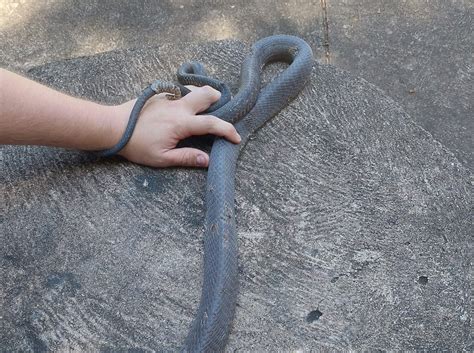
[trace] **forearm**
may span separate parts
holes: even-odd
[[[119,141],[125,129],[131,110],[137,100],[132,100],[116,106],[106,106],[68,96],[5,70],[0,69],[0,144],[19,144],[42,145],[87,150],[100,150],[112,147]],[[179,100],[169,100],[163,95],[156,95],[147,102],[140,113],[140,118],[129,142],[118,154],[133,162],[156,167],[181,166],[206,167],[209,162],[209,156],[201,150],[189,147],[177,148],[179,141],[194,135],[204,135],[211,134],[223,137],[234,143],[239,143],[241,139],[233,125],[214,116],[199,114],[219,99],[220,93],[208,86],[200,88],[189,86],[193,91]]]
[[[116,116],[114,107],[110,107],[68,96],[5,70],[0,69],[0,144],[21,144],[54,146],[86,150],[99,150],[113,146],[119,139],[127,122],[121,121],[123,117]]]

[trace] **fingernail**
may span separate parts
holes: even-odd
[[[197,158],[197,165],[200,166],[205,166],[206,164],[206,158],[202,155],[198,155]]]

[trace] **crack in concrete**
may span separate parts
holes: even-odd
[[[329,29],[327,7],[327,1],[325,0],[320,0],[321,8],[322,8],[323,32],[323,43],[322,45],[325,51],[325,54],[326,64],[330,64],[331,59],[330,56],[330,48],[329,33]]]

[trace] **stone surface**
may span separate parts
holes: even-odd
[[[413,121],[398,104],[373,85],[332,66],[315,64],[310,86],[292,104],[255,135],[244,150],[238,165],[236,199],[240,256],[240,289],[237,312],[227,351],[392,350],[472,350],[469,264],[472,257],[472,185],[468,172],[453,154]],[[0,347],[5,351],[174,351],[181,345],[197,307],[201,282],[205,171],[181,169],[155,170],[117,160],[99,161],[83,153],[40,147],[1,147],[0,191],[5,207],[0,223],[1,299],[2,313]],[[50,64],[30,70],[29,76],[72,94],[110,103],[134,97],[146,83],[157,77],[170,78],[181,61],[194,58],[206,64],[212,74],[236,85],[240,63],[245,51],[242,44],[227,41],[199,46],[180,46],[120,51]]]
[[[302,37],[312,45],[318,58],[326,62],[326,52],[331,63],[375,84],[400,103],[413,119],[454,152],[458,159],[472,170],[474,166],[474,143],[472,137],[474,129],[474,111],[471,98],[474,94],[472,46],[474,2],[461,0],[406,0],[400,1],[382,0],[291,0],[287,1],[261,0],[207,0],[203,1],[177,0],[173,1],[83,0],[79,2],[71,0],[0,0],[0,66],[23,72],[38,64],[117,49],[150,47],[167,43],[198,42],[231,38],[250,43],[259,38],[277,33],[295,34]]]
[[[36,65],[58,60],[118,49],[140,48],[146,46],[155,46],[166,43],[201,42],[231,38],[252,42],[262,37],[277,33],[297,34],[318,47],[321,40],[319,25],[321,18],[321,9],[319,0],[298,0],[280,1],[268,0],[222,1],[208,0],[202,1],[176,0],[172,1],[84,0],[79,2],[72,0],[51,0],[47,1],[24,0],[20,3],[15,0],[0,0],[0,64],[21,71]]]
[[[474,93],[473,66],[474,1],[417,1],[329,0],[328,4],[330,55],[331,63],[362,77],[385,90],[387,94],[402,104],[405,110],[436,139],[450,148],[461,161],[473,170],[474,164],[474,114],[473,101]]]

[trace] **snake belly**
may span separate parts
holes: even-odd
[[[204,264],[203,285],[199,307],[186,339],[182,352],[219,352],[225,349],[234,316],[238,291],[238,253],[234,203],[235,195],[235,180],[236,164],[240,151],[253,133],[285,107],[301,92],[310,76],[313,63],[313,54],[309,45],[303,40],[297,37],[286,35],[276,35],[256,41],[242,65],[239,91],[233,99],[224,104],[220,104],[211,114],[234,124],[242,139],[238,146],[222,138],[216,138],[212,146],[207,178],[204,247]],[[180,83],[201,86],[206,84],[218,88],[213,80],[206,76],[203,70],[196,66],[194,71],[188,66],[183,72],[178,71],[178,79]],[[265,65],[271,62],[284,62],[290,65],[261,90],[261,74]]]

